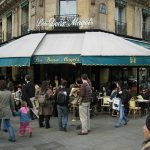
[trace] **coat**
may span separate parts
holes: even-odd
[[[31,109],[33,107],[30,99],[31,98],[35,97],[35,86],[34,85],[31,81],[29,82],[23,87],[22,94],[22,99],[27,102],[27,104]]]
[[[39,115],[50,115],[51,116],[53,112],[53,107],[54,97],[53,93],[51,89],[48,89],[46,92],[46,100],[45,98],[46,102],[46,106],[43,106],[39,104],[39,113],[38,111]]]
[[[0,119],[10,119],[10,118],[12,115],[12,111],[15,110],[14,100],[10,91],[6,90],[2,91],[0,91]]]

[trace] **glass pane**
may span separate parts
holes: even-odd
[[[61,0],[60,3],[60,15],[74,14],[76,14],[76,0],[73,0],[69,1],[71,0],[63,1]]]

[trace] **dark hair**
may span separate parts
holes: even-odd
[[[48,81],[43,81],[41,87],[41,91],[44,92],[46,91],[49,85]]]
[[[27,81],[30,81],[31,80],[31,76],[30,75],[26,75],[25,77]]]
[[[150,115],[148,115],[146,119],[146,120],[145,124],[148,130],[150,131]]]
[[[88,80],[88,78],[87,74],[82,74],[81,77],[82,79],[87,80]]]
[[[78,78],[74,81],[78,84],[82,84],[82,82],[81,78]]]
[[[6,81],[4,80],[0,80],[0,90],[2,91],[6,89]]]
[[[66,80],[62,80],[61,83],[61,84],[64,88],[67,84],[67,81]]]

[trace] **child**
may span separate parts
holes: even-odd
[[[27,108],[27,103],[24,101],[21,102],[21,107],[18,112],[15,112],[16,115],[20,116],[20,125],[19,134],[20,136],[24,136],[27,130],[28,130],[29,134],[29,137],[32,137],[32,128],[30,126],[30,119],[31,121],[30,116],[30,112],[28,106]]]

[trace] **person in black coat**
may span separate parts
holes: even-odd
[[[27,106],[31,109],[30,110],[33,108],[33,104],[32,101],[34,101],[35,97],[35,87],[33,83],[32,81],[31,83],[31,79],[30,75],[26,75],[25,78],[26,83],[23,87],[22,94],[22,100],[26,101],[27,102]],[[31,115],[31,119],[35,119],[33,117],[33,113],[34,112],[30,111]]]

